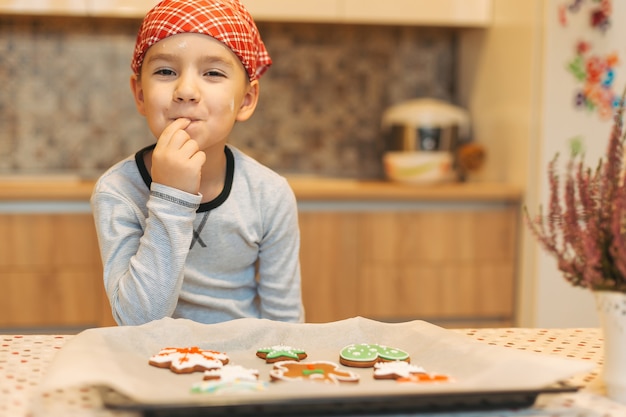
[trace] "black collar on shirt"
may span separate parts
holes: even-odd
[[[221,193],[214,199],[208,202],[201,204],[197,211],[198,212],[206,212],[218,207],[225,202],[230,194],[232,187],[235,166],[233,153],[226,145],[224,149],[226,160],[226,173],[224,187]],[[152,181],[152,179],[144,161],[144,154],[154,149],[157,144],[152,144],[138,151],[135,155],[135,160],[142,178],[147,187],[150,188]]]

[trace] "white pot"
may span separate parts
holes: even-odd
[[[598,312],[603,331],[604,345],[604,359],[602,371],[603,380],[606,386],[607,397],[626,405],[626,293],[610,291],[595,291],[594,293]]]

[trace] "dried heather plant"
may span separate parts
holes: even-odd
[[[625,174],[623,165],[624,151],[623,120],[625,91],[616,112],[607,150],[606,160],[601,159],[595,171],[584,167],[582,156],[573,152],[566,168],[564,185],[562,191],[556,168],[558,154],[553,158],[548,167],[549,190],[550,194],[548,214],[544,215],[541,206],[538,214],[534,218],[529,214],[528,209],[524,206],[524,218],[531,232],[546,251],[556,258],[558,268],[572,285],[594,290],[609,290],[626,292],[626,187],[624,179]]]

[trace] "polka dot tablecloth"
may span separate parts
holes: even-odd
[[[597,365],[594,370],[586,374],[573,377],[567,382],[584,387],[579,392],[571,393],[540,395],[532,408],[483,412],[467,412],[427,414],[438,417],[518,416],[531,417],[626,417],[626,406],[608,400],[604,395],[604,388],[601,381],[600,368],[602,364],[602,339],[600,329],[531,329],[504,328],[500,329],[459,329],[454,331],[491,345],[552,355],[588,360]],[[98,392],[94,388],[70,389],[43,394],[38,391],[38,385],[55,354],[73,335],[0,335],[0,417],[69,416],[137,416],[137,414],[117,412],[103,408]]]

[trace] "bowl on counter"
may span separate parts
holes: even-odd
[[[453,166],[453,156],[450,152],[442,151],[395,151],[383,153],[383,163],[385,174],[388,179],[393,181],[414,184],[428,184],[453,181],[455,177]]]

